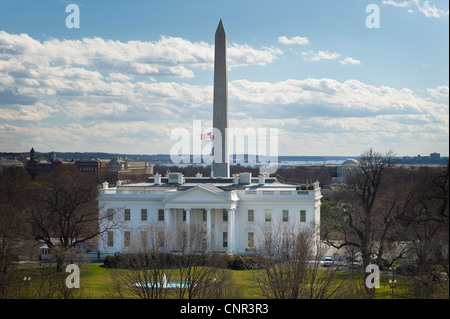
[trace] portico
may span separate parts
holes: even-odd
[[[167,230],[170,234],[181,226],[187,226],[187,229],[194,228],[199,229],[206,232],[207,245],[209,249],[221,251],[225,249],[227,253],[232,254],[235,249],[233,238],[235,233],[235,220],[238,198],[235,192],[226,192],[210,184],[205,184],[194,187],[186,191],[171,194],[168,192],[166,197],[163,201],[165,206],[164,211],[164,218]],[[189,226],[200,226],[200,228],[192,227]],[[223,236],[226,232],[226,238]]]

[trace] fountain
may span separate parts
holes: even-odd
[[[131,286],[134,288],[156,288],[169,289],[182,288],[186,288],[190,286],[190,284],[186,282],[174,281],[168,281],[167,278],[166,274],[164,273],[160,282],[156,282],[156,284],[153,282],[140,283],[136,283]]]

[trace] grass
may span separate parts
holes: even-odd
[[[109,298],[114,297],[114,294],[111,290],[111,286],[112,282],[110,276],[109,277],[110,270],[98,264],[91,264],[82,266],[80,277],[80,286],[84,288],[89,298],[94,298],[98,299]]]
[[[98,264],[84,265],[81,271],[80,278],[80,284],[87,295],[87,298],[119,298],[119,296],[112,288],[112,283],[110,275],[111,269],[106,268]],[[231,270],[227,269],[226,271],[232,274],[232,278],[235,282],[236,288],[241,292],[242,298],[249,299],[247,298],[257,299],[261,298],[261,295],[252,279],[251,271],[239,270]]]
[[[78,295],[74,295],[77,297],[93,299],[104,299],[121,298],[118,294],[112,287],[112,282],[110,274],[112,270],[104,267],[99,264],[87,264],[81,266],[80,273],[80,284],[81,288]],[[259,289],[257,284],[253,279],[252,271],[248,270],[234,270],[226,269],[231,274],[236,288],[239,292],[240,299],[259,299],[264,298]],[[14,275],[17,279],[16,283],[24,294],[23,281],[22,277],[29,276],[33,278],[30,288],[34,285],[37,285],[39,276],[44,272],[48,272],[55,267],[48,267],[48,269],[36,267],[34,268],[22,268],[16,269]],[[411,278],[396,276],[397,282],[394,294],[396,299],[409,299],[415,297],[410,289],[411,283]],[[390,275],[380,275],[380,288],[376,289],[374,299],[392,299],[392,291],[389,284]],[[355,283],[361,287],[363,283],[362,276],[352,276],[349,280],[355,280]],[[341,279],[346,277],[347,271],[340,271],[335,279]],[[33,296],[33,288],[26,291]],[[48,281],[52,277],[46,277]]]

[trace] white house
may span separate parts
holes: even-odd
[[[180,173],[169,173],[164,177],[157,174],[144,183],[121,185],[111,189],[104,183],[98,198],[102,213],[118,212],[122,222],[119,228],[108,231],[99,244],[99,250],[103,253],[110,254],[125,251],[132,245],[132,239],[148,232],[151,225],[157,225],[165,230],[168,237],[175,237],[181,226],[195,225],[204,232],[209,245],[213,250],[230,254],[248,254],[254,247],[256,236],[263,226],[284,224],[300,224],[306,227],[312,227],[320,223],[320,204],[321,194],[318,181],[305,190],[298,185],[282,184],[274,178],[261,175],[255,178],[249,173],[236,174],[232,177],[185,177]],[[176,251],[180,248],[173,242],[170,250]],[[316,239],[318,235],[314,228]]]

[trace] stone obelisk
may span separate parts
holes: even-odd
[[[214,88],[213,111],[213,153],[212,176],[217,177],[230,177],[230,172],[228,160],[228,155],[226,139],[226,129],[228,126],[228,97],[227,74],[226,39],[226,33],[223,26],[222,20],[221,19],[215,34],[215,49],[214,72]]]

